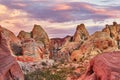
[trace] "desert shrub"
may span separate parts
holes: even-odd
[[[62,73],[58,73],[52,74],[50,70],[48,69],[47,69],[43,71],[37,70],[36,71],[25,75],[25,80],[65,80],[65,78],[60,75]]]

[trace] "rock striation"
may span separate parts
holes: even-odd
[[[3,36],[4,34],[6,38],[9,42],[8,46],[9,45],[11,49],[11,51],[14,53],[12,54],[19,55],[20,55],[22,51],[21,48],[21,42],[14,34],[14,33],[0,26],[0,31],[1,29]]]
[[[8,36],[4,34],[6,33],[3,31],[7,29],[3,29],[1,26],[0,28],[0,80],[24,80],[24,76],[21,69],[20,68],[16,60],[12,55],[9,44],[10,44],[9,39],[8,41]],[[9,36],[12,37],[13,39],[13,36]]]
[[[91,60],[90,63],[90,64],[84,75],[80,78],[77,80],[119,80],[120,78],[120,61],[119,60],[120,56],[120,52],[118,51],[116,52],[111,52],[105,53],[98,55]]]

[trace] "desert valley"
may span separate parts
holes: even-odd
[[[120,56],[120,24],[116,22],[114,22],[110,24],[105,24],[104,28],[92,34],[89,34],[85,26],[85,23],[81,23],[78,25],[76,25],[76,30],[74,34],[72,35],[67,35],[63,38],[59,38],[59,36],[56,38],[49,38],[48,34],[45,31],[42,27],[42,26],[35,24],[33,28],[30,32],[25,32],[24,30],[20,31],[18,35],[17,36],[11,31],[5,28],[3,27],[5,26],[0,26],[0,80],[119,80],[120,78],[120,60],[119,62]]]

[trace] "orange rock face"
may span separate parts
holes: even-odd
[[[118,36],[120,31],[120,25],[115,22],[113,22],[113,25],[106,25],[106,27],[101,31],[106,32],[110,35],[111,38],[117,39]]]
[[[79,79],[77,80],[120,80],[120,61],[119,60],[120,56],[120,52],[112,52],[108,53],[105,53],[98,55],[91,60],[90,63],[90,64],[85,74]]]
[[[1,27],[0,29],[0,80],[24,80],[24,76],[21,69],[20,68],[17,62],[16,63],[16,59],[10,54],[12,54],[10,50],[10,48],[8,44],[9,44],[9,42],[5,34],[4,33],[3,29]]]

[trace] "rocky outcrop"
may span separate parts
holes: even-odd
[[[81,24],[77,26],[76,31],[73,37],[73,41],[76,42],[80,42],[88,39],[89,35],[88,31],[86,29],[84,24]]]
[[[106,27],[101,31],[106,32],[110,35],[110,37],[116,41],[119,49],[120,47],[120,24],[118,24],[115,22],[113,22],[113,25],[106,25]]]
[[[44,45],[45,48],[48,48],[49,46],[49,41],[50,43],[49,38],[47,34],[44,30],[40,25],[36,25],[35,23],[33,30],[30,32],[21,31],[18,35],[17,37],[21,40],[24,40],[32,38],[39,44],[42,45]]]
[[[11,49],[11,51],[12,51],[14,55],[20,55],[22,51],[21,48],[21,43],[19,39],[14,35],[14,33],[0,26],[0,31],[1,29],[3,36],[4,34],[6,38],[9,42],[8,46],[9,45]]]
[[[99,31],[97,33],[96,31],[93,35],[92,34],[88,40],[87,40],[82,44],[76,54],[76,52],[77,51],[73,51],[71,57],[72,60],[77,60],[78,61],[82,58],[91,58],[95,56],[100,53],[105,52],[115,51],[117,48],[115,41],[110,37],[108,33]],[[77,55],[81,55],[79,56],[74,56],[77,54]]]
[[[44,30],[40,25],[34,25],[34,27],[31,33],[32,38],[35,39],[36,42],[41,43],[42,42],[45,46],[46,48],[49,44],[49,38],[47,34]]]
[[[3,31],[7,29],[3,29],[1,26],[0,28],[0,80],[24,80],[24,76],[17,62],[16,63],[16,59],[10,54],[12,54],[10,48],[9,44],[10,42],[8,39],[8,35],[5,35],[5,31]],[[10,34],[9,38],[10,37],[14,38],[13,34],[12,37]]]
[[[105,53],[98,55],[91,60],[90,63],[90,64],[87,70],[84,75],[80,78],[77,80],[119,80],[120,78],[120,60],[119,62],[120,56],[120,52],[107,52],[109,53]]]
[[[24,62],[29,61],[34,61],[42,59],[44,54],[47,53],[49,53],[49,41],[50,43],[49,38],[47,34],[44,30],[40,25],[36,25],[35,23],[33,30],[30,32],[21,31],[18,35],[17,37],[21,40],[22,55],[23,56],[18,56],[17,59],[21,61],[26,61]]]

